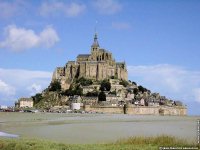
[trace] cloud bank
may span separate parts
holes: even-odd
[[[188,103],[194,101],[200,103],[200,71],[193,71],[177,66],[170,65],[166,64],[159,64],[161,65],[147,66],[128,66],[129,76],[132,80],[136,80],[139,84],[142,84],[147,87],[151,89],[155,92],[162,92],[160,93],[175,99],[179,99],[184,101]]]
[[[41,32],[37,34],[34,30],[30,29],[21,28],[17,27],[14,25],[10,25],[5,28],[4,33],[5,39],[2,41],[0,41],[0,48],[6,48],[17,52],[29,49],[36,47],[48,47],[48,48],[54,45],[55,45],[55,43],[59,41],[59,38],[56,31],[51,27],[49,26],[45,28]]]
[[[16,100],[20,97],[28,97],[33,95],[37,93],[42,91],[43,89],[47,88],[51,80],[52,74],[51,72],[43,71],[36,71],[17,69],[6,69],[0,68],[0,106],[1,104],[8,105],[13,105]]]
[[[15,95],[15,88],[9,85],[0,79],[0,94],[3,95],[10,96]]]

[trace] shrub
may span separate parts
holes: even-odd
[[[147,90],[147,89],[140,85],[141,86],[138,86],[139,91],[143,93],[149,90]]]
[[[38,93],[34,96],[32,96],[34,103],[34,105],[40,102],[42,99],[43,98],[41,93]]]
[[[74,89],[71,87],[62,93],[64,95],[68,96],[81,95],[79,96],[83,95],[83,90],[79,85],[74,88]]]
[[[91,79],[87,79],[83,77],[82,77],[78,79],[77,78],[76,83],[78,83],[83,86],[88,86],[93,84],[92,80]]]
[[[56,80],[57,81],[51,82],[49,89],[49,91],[60,91],[61,90],[61,86],[60,82]]]
[[[107,80],[103,80],[101,83],[100,90],[103,91],[110,91],[111,87],[111,85],[109,81]]]
[[[101,91],[98,96],[98,101],[106,101],[106,94],[102,91]]]
[[[109,94],[113,94],[116,95],[118,93],[116,91],[112,91],[110,92],[109,93]]]
[[[137,83],[133,81],[132,80],[132,85],[137,85]]]
[[[98,96],[98,92],[96,91],[92,91],[94,92],[89,92],[85,95],[88,96]]]
[[[139,91],[136,87],[135,89],[134,87],[133,92],[136,96],[137,95]]]
[[[129,84],[127,81],[123,80],[118,84],[125,86],[123,87],[127,87]]]

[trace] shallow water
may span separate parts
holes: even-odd
[[[10,134],[4,132],[0,132],[0,137],[6,137],[11,138],[15,138],[20,137],[18,135]]]
[[[132,136],[153,136],[165,134],[183,138],[189,141],[196,141],[197,137],[197,121],[200,117],[176,116],[162,116],[140,115],[109,114],[61,114],[39,113],[34,114],[30,113],[4,113],[0,112],[0,131],[1,131],[18,135],[21,137],[30,138],[37,138],[46,139],[66,143],[105,143],[115,141],[121,138],[126,138]]]

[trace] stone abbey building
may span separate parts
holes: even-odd
[[[83,77],[89,79],[98,80],[102,80],[108,78],[114,77],[120,79],[127,80],[127,70],[125,62],[115,62],[115,60],[112,55],[112,53],[102,48],[100,48],[97,37],[97,33],[95,33],[94,37],[94,41],[91,47],[91,53],[89,54],[79,54],[77,57],[76,61],[68,61],[64,67],[57,67],[53,74],[53,76],[52,81],[57,80],[59,80],[63,89],[68,89],[74,78],[78,78]]]

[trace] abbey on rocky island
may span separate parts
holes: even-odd
[[[107,79],[113,77],[119,79],[126,80],[127,82],[128,78],[128,75],[126,66],[125,62],[116,62],[112,55],[112,53],[100,47],[98,42],[97,33],[95,33],[94,37],[94,41],[91,47],[91,54],[79,54],[77,57],[76,61],[68,61],[64,67],[57,67],[54,72],[53,75],[52,81],[58,80],[61,84],[62,89],[68,89],[74,78],[78,78],[83,77],[89,79],[97,80],[102,80]]]

